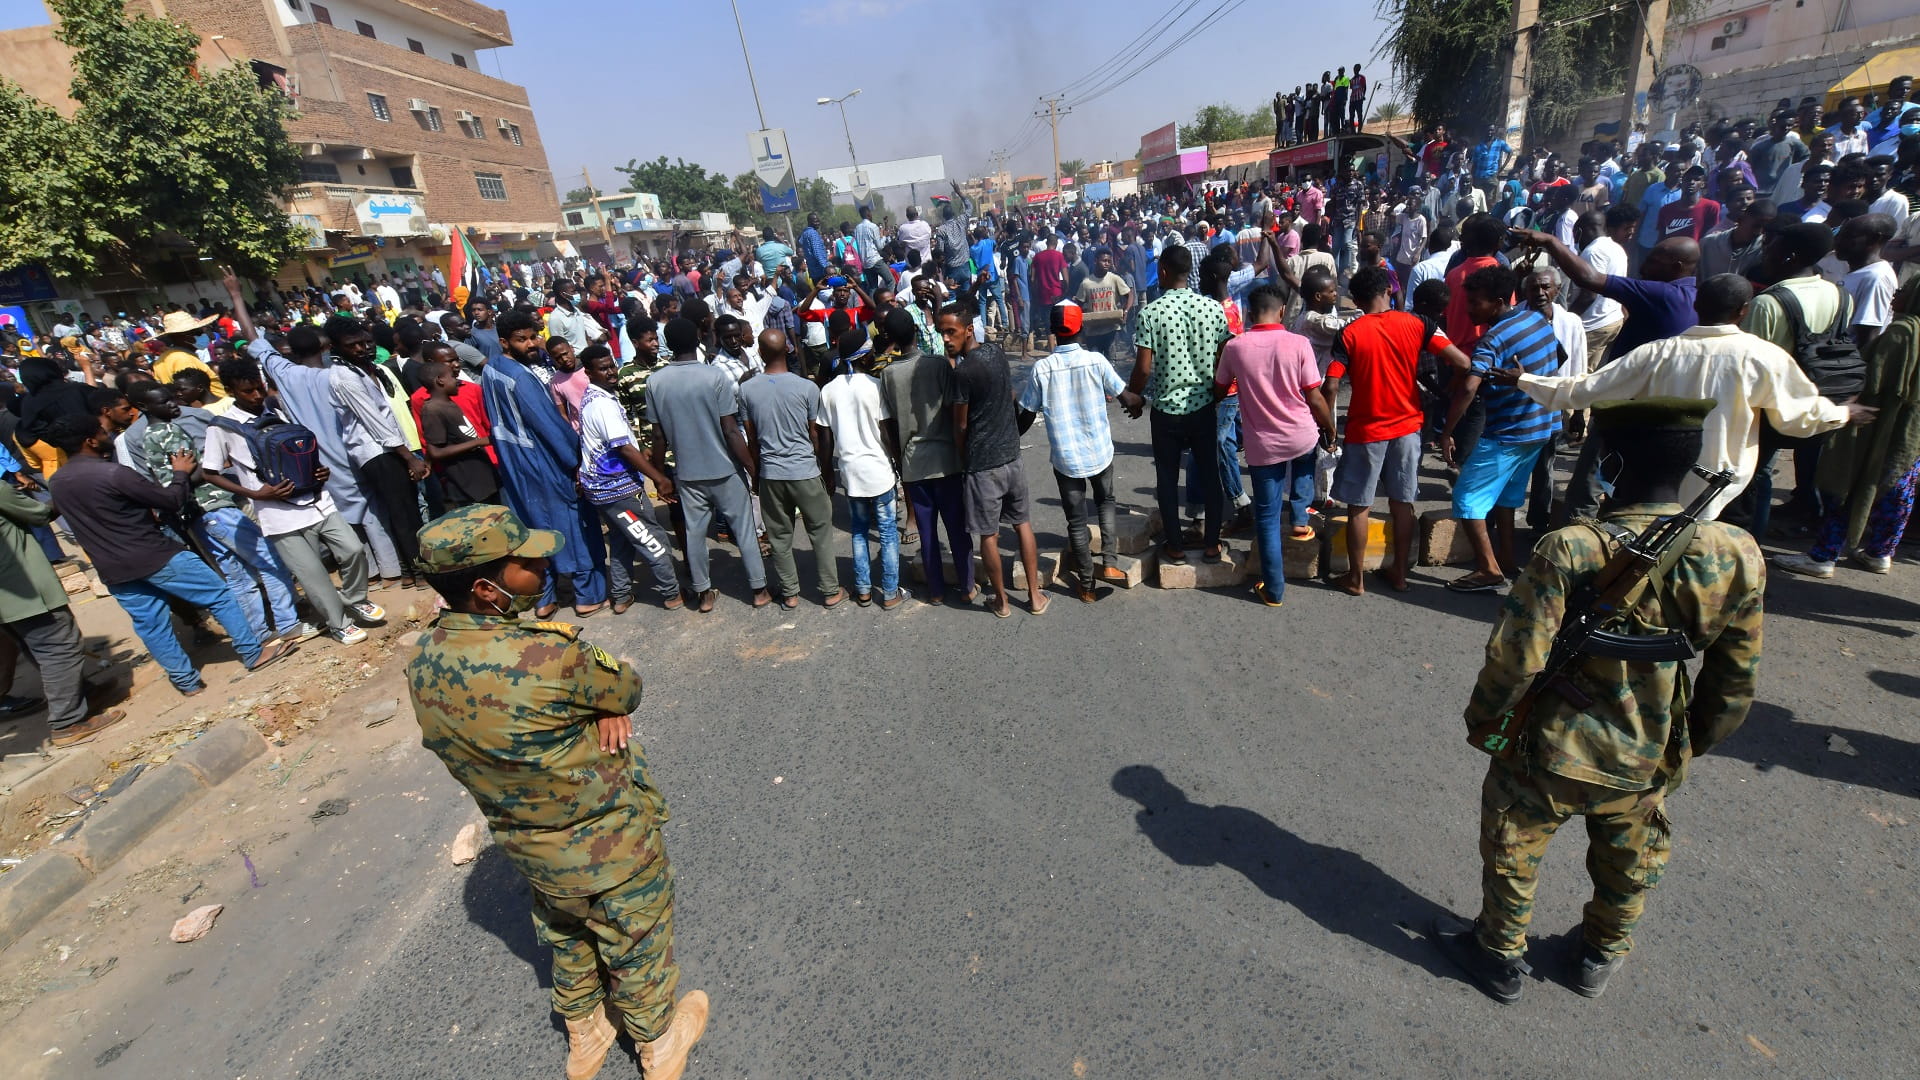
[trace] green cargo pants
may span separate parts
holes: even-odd
[[[552,1006],[565,1019],[583,1019],[609,998],[627,1033],[638,1042],[649,1042],[663,1035],[670,1019],[679,972],[673,955],[672,910],[672,874],[657,828],[646,845],[658,853],[638,875],[606,891],[585,897],[554,897],[532,889],[532,913],[538,938],[553,949]]]
[[[813,548],[818,586],[824,598],[839,590],[833,531],[833,502],[821,477],[802,480],[761,479],[759,494],[771,555],[773,584],[781,598],[799,595],[800,581],[793,549],[796,515],[805,525]]]
[[[1632,947],[1631,934],[1643,912],[1647,893],[1655,887],[1670,856],[1671,832],[1663,807],[1664,788],[1628,792],[1570,779],[1540,770],[1524,772],[1493,760],[1483,785],[1480,848],[1483,864],[1483,901],[1478,930],[1480,943],[1505,958],[1523,957],[1538,879],[1538,867],[1552,836],[1570,817],[1585,816],[1589,843],[1586,865],[1594,886],[1593,898],[1584,907],[1583,931],[1586,942],[1605,955],[1625,955]]]

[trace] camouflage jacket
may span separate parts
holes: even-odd
[[[617,371],[615,394],[623,409],[634,434],[637,448],[644,453],[650,449],[652,432],[646,404],[646,392],[651,375],[664,366],[664,362],[648,357],[621,366]]]
[[[1681,662],[1632,662],[1585,657],[1570,669],[1571,681],[1594,700],[1582,711],[1549,690],[1539,700],[1524,751],[1533,765],[1571,779],[1632,792],[1681,782],[1689,759],[1722,740],[1743,722],[1753,699],[1762,644],[1761,625],[1765,569],[1760,549],[1745,531],[1719,522],[1700,522],[1695,538],[1671,575],[1665,611],[1651,588],[1646,588],[1614,630],[1629,633],[1682,632],[1703,660],[1691,689]],[[1510,592],[1486,648],[1486,659],[1464,715],[1469,727],[1509,711],[1544,666],[1566,611],[1568,596],[1602,570],[1617,545],[1591,526],[1576,523],[1545,536]],[[1642,504],[1607,513],[1604,518],[1638,534],[1657,516],[1679,512],[1677,504]]]
[[[548,895],[566,897],[596,894],[630,879],[659,852],[647,839],[668,816],[637,743],[622,755],[600,751],[596,721],[602,715],[631,713],[642,698],[642,682],[634,668],[577,637],[578,628],[564,623],[529,622],[448,611],[441,614],[406,670],[423,743],[474,796],[503,850],[532,884]]]

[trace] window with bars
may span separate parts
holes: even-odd
[[[441,114],[437,107],[430,107],[423,112],[416,112],[415,115],[421,127],[425,130],[436,132],[444,131]]]
[[[367,98],[373,116],[378,120],[384,122],[391,122],[391,114],[387,100],[382,94],[368,93]]]
[[[508,197],[502,174],[474,172],[480,198],[492,201],[506,201]]]
[[[565,219],[567,224],[574,227],[582,227],[584,224],[584,217],[582,212],[575,211],[565,212]]]
[[[375,31],[372,25],[364,21],[356,20],[355,25],[357,33],[361,36],[371,39],[377,39]]]
[[[517,124],[508,123],[506,129],[508,139],[516,146],[524,146],[524,143],[521,131]]]
[[[458,121],[461,130],[469,139],[484,140],[485,136],[482,119],[477,116],[470,120],[462,120]]]

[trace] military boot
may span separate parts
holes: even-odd
[[[1577,966],[1575,988],[1578,993],[1587,998],[1597,998],[1603,993],[1610,978],[1624,963],[1627,954],[1605,954],[1583,941]]]
[[[588,1016],[578,1019],[566,1019],[565,1024],[568,1035],[569,1051],[566,1066],[567,1080],[591,1080],[599,1073],[606,1058],[618,1035],[618,1030],[608,1018],[605,1008],[597,1007]]]
[[[708,1019],[709,1003],[705,991],[695,990],[682,996],[676,1003],[667,1031],[653,1041],[639,1044],[639,1063],[645,1080],[679,1080],[685,1069],[689,1053],[702,1036]]]
[[[1513,1004],[1519,1000],[1523,986],[1523,976],[1532,971],[1523,959],[1501,957],[1482,945],[1477,937],[1477,924],[1467,924],[1450,916],[1441,916],[1433,924],[1433,938],[1440,951],[1493,999],[1503,1004]]]

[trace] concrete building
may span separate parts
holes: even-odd
[[[1763,120],[1780,100],[1816,96],[1829,105],[1829,90],[1843,84],[1851,90],[1884,90],[1887,79],[1897,74],[1920,74],[1920,20],[1920,0],[1709,0],[1667,24],[1659,67],[1690,65],[1704,76],[1697,103],[1679,115],[1678,124],[1748,117]],[[1622,105],[1615,95],[1584,106],[1567,136],[1554,142],[1564,153],[1576,150],[1580,141],[1593,136],[1596,125],[1617,123]],[[1646,119],[1651,131],[1665,128],[1670,117],[1655,104]],[[1862,72],[1870,62],[1887,71]]]
[[[131,0],[128,11],[181,20],[202,35],[201,62],[209,69],[248,63],[266,83],[284,88],[296,106],[286,131],[303,155],[303,183],[288,191],[288,212],[315,232],[314,247],[281,274],[284,281],[393,273],[447,262],[447,226],[466,228],[483,256],[522,259],[549,254],[560,217],[556,189],[525,89],[481,72],[481,54],[513,43],[505,12],[466,0]],[[69,55],[47,25],[0,33],[0,54],[9,56],[8,73],[31,93],[71,115]]]

